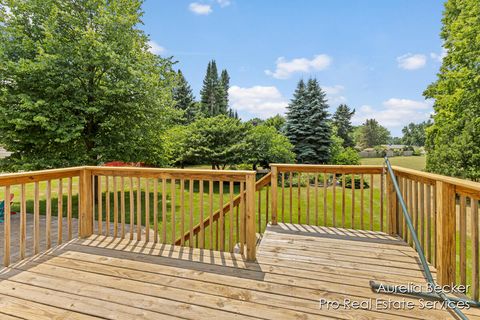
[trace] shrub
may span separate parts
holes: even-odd
[[[355,175],[354,178],[354,188],[357,189],[361,189],[361,180],[360,176]],[[345,187],[349,189],[353,188],[352,187],[352,177],[350,176],[346,176],[345,179]],[[364,179],[363,184],[364,189],[368,189],[369,187],[369,185]],[[342,182],[343,184],[343,181]]]

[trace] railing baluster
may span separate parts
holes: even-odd
[[[460,283],[465,286],[467,282],[466,278],[467,256],[466,258],[467,244],[467,226],[466,222],[467,218],[467,211],[466,198],[463,194],[460,197],[460,210],[459,214],[460,214],[459,218],[460,222],[459,226],[460,248],[459,266],[460,268]]]
[[[63,181],[61,178],[58,180],[57,201],[57,245],[61,244],[63,240],[63,187]],[[26,188],[24,187],[26,186],[22,185],[22,189]],[[26,222],[26,217],[24,220],[25,224]],[[22,190],[22,193],[24,193],[24,190]],[[22,202],[24,201],[23,199]],[[26,225],[25,228],[26,230]]]
[[[384,208],[385,188],[385,173],[383,169],[382,172],[380,175],[380,231],[384,232]]]
[[[103,210],[102,206],[103,198],[102,178],[101,176],[97,176],[98,185],[97,188],[98,206],[97,204],[98,214],[98,222],[97,233],[100,235],[104,234],[103,233]]]
[[[419,183],[419,188],[420,194],[419,199],[420,219],[420,229],[421,235],[420,239],[422,247],[423,248],[425,248],[425,210],[424,201],[425,203],[424,191],[425,187],[423,183]]]
[[[471,234],[472,244],[472,284],[471,288],[472,294],[474,300],[478,301],[479,297],[479,236],[479,222],[478,203],[478,199],[471,198],[471,221],[472,229],[471,227],[472,236]]]
[[[300,224],[301,224],[301,173],[299,172],[296,174],[298,175],[297,178],[297,200],[297,223]]]
[[[413,195],[412,199],[413,203],[413,209],[412,207],[414,218],[414,226],[417,237],[419,237],[419,227],[418,229],[419,223],[419,214],[418,197],[419,199],[418,192],[418,183],[417,181],[413,181]]]
[[[181,238],[181,246],[185,246],[185,239],[183,235],[185,234],[185,210],[184,206],[185,200],[185,183],[183,178],[181,179],[180,180],[180,207],[181,219],[180,224],[181,222],[180,228],[182,237]]]
[[[146,178],[148,179],[145,179],[145,242],[149,242],[150,240],[150,194],[149,185],[150,179]]]
[[[332,226],[335,227],[336,225],[336,185],[337,181],[336,177],[336,173],[334,171],[332,179],[332,190],[333,194],[332,198],[333,202],[332,207]]]
[[[153,186],[153,215],[153,227],[154,243],[158,243],[158,232],[159,234],[158,225],[158,179],[156,176],[153,181],[154,185]],[[174,224],[172,224],[172,232],[174,235]],[[173,245],[175,242],[175,238],[172,239],[174,239],[172,243]]]
[[[282,179],[281,183],[282,193],[282,217],[281,222],[284,223],[285,221],[285,187],[285,172],[282,172]]]
[[[141,241],[141,231],[142,217],[141,192],[141,180],[139,176],[137,179],[137,213],[136,211],[137,217],[137,241]]]
[[[360,220],[361,230],[364,230],[364,174],[362,173],[360,177]]]
[[[258,212],[258,232],[261,233],[261,220],[262,222],[261,215],[261,190],[258,190],[258,204],[257,208]],[[220,204],[221,208],[223,206],[222,201]]]
[[[38,254],[40,250],[40,207],[39,200],[40,196],[39,187],[39,183],[38,181],[34,183],[34,254]],[[6,200],[5,203],[7,202]]]
[[[265,210],[265,216],[266,216],[265,220],[265,224],[266,226],[269,222],[269,203],[270,205],[269,198],[270,193],[269,191],[269,187],[268,185],[264,188],[266,189],[266,193]],[[276,217],[274,220],[273,214],[272,212],[272,221],[275,220],[276,222]]]
[[[52,218],[51,220],[52,215],[51,206],[51,181],[47,179],[46,186],[46,227],[46,235],[45,233],[46,241],[46,248],[49,249],[51,248],[51,224]]]
[[[213,180],[209,180],[209,219],[210,239],[210,248],[212,251],[214,247],[214,243],[213,224],[213,214],[214,210],[213,193]]]
[[[172,228],[171,226],[172,234],[172,244],[175,244],[176,238],[176,202],[175,204],[176,198],[176,181],[173,177],[171,180],[171,222]]]
[[[345,216],[346,198],[346,183],[345,179],[346,177],[345,173],[342,173],[342,228],[345,228]]]
[[[427,258],[430,263],[434,262],[433,261],[433,258],[432,241],[431,242],[432,236],[431,237],[432,231],[432,224],[433,214],[431,208],[432,199],[431,192],[431,188],[430,184],[427,184],[426,187],[426,195],[427,193],[426,202],[427,226],[427,246],[426,244],[427,250],[426,249],[427,254]]]
[[[117,238],[118,234],[118,202],[117,177],[115,176],[113,176],[113,201],[114,207],[113,211],[114,217],[114,224],[113,237],[116,238]]]
[[[4,254],[3,258],[4,266],[7,267],[10,265],[10,257],[11,235],[11,222],[10,199],[10,186],[5,186],[4,209],[4,250],[3,254]]]
[[[290,223],[293,223],[293,172],[289,172],[289,194],[290,198],[289,207],[290,211],[289,212],[290,219]]]
[[[225,230],[224,226],[225,226],[224,216],[221,212],[220,215],[220,221],[219,219],[220,227],[219,225],[220,231],[220,245],[219,249],[220,251],[224,251],[225,237],[224,230]],[[223,181],[219,181],[219,209],[221,210],[223,207],[223,200],[224,202],[223,195]]]
[[[134,195],[134,186],[133,177],[129,177],[129,202],[130,206],[129,206],[130,226],[129,230],[130,236],[130,240],[134,240],[134,222],[135,214]]]
[[[205,245],[205,238],[204,217],[204,180],[199,180],[199,204],[200,208],[199,212],[200,218],[199,216],[200,222],[200,241],[199,245],[200,249],[204,249]]]
[[[167,202],[166,179],[165,176],[162,180],[162,242],[165,243],[167,242]],[[192,232],[191,231],[190,236],[192,236]]]
[[[230,231],[229,238],[229,246],[230,252],[232,252],[233,254],[234,248],[234,237],[233,239],[234,231],[234,210],[233,203],[234,189],[234,185],[233,181],[230,181],[229,186],[229,198],[230,202],[229,213],[230,218],[229,221],[229,227]],[[261,229],[261,224],[260,227]]]
[[[190,235],[189,242],[189,246],[193,248],[194,247],[193,238],[193,218],[194,211],[193,204],[193,200],[194,194],[193,196],[194,185],[194,181],[195,180],[191,179],[189,181],[189,225]]]
[[[70,241],[72,238],[72,218],[73,202],[72,193],[73,193],[72,189],[73,189],[72,183],[72,178],[70,177],[68,178],[67,193],[67,239]]]
[[[323,176],[323,212],[324,210],[323,219],[323,225],[326,226],[328,225],[327,218],[327,211],[328,207],[327,202],[327,191],[328,193],[327,184],[328,184],[327,179],[327,173],[324,173]]]
[[[121,188],[120,187],[121,197],[121,204],[120,202],[121,210],[121,239],[124,239],[125,237],[125,217],[126,213],[125,206],[125,183],[123,175],[120,180]]]
[[[352,173],[351,178],[351,228],[354,229],[355,227],[355,192],[356,188],[355,181],[355,175],[356,174]]]
[[[374,189],[374,175],[372,174],[370,174],[370,209],[370,230],[372,231],[374,227],[374,209],[373,205]]]
[[[22,183],[21,187],[20,204],[20,255],[21,259],[24,259],[26,255],[26,231],[27,233],[26,225],[27,221],[26,208],[26,185]],[[61,243],[61,239],[60,237],[59,244]]]
[[[315,192],[314,190],[315,196],[315,224],[317,227],[319,223],[318,218],[318,211],[319,207],[318,198],[318,173],[315,173],[314,181],[315,187]]]
[[[306,194],[307,192],[306,199],[307,203],[306,204],[306,224],[309,225],[310,223],[310,176],[307,172],[306,177]]]
[[[110,194],[110,177],[106,175],[105,180],[105,232],[107,237],[110,236],[110,221],[111,217]]]
[[[246,232],[245,223],[245,201],[244,190],[245,192],[244,184],[242,181],[240,184],[240,203],[239,205],[241,209],[240,212],[240,252],[243,256],[244,252],[245,242],[245,230]],[[210,224],[211,226],[211,221]]]

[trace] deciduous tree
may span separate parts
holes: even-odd
[[[96,164],[108,160],[140,161],[152,164],[164,164],[163,150],[159,134],[169,123],[169,116],[173,103],[171,93],[174,77],[171,60],[162,58],[149,52],[148,38],[140,28],[142,1],[96,0],[72,1],[36,0],[14,1],[3,0],[2,4],[9,6],[9,12],[0,15],[0,114],[0,139],[6,148],[14,153],[3,164],[12,170],[70,166],[84,164]]]

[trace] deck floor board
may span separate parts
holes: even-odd
[[[283,224],[268,227],[259,245],[256,262],[248,262],[239,254],[218,252],[174,246],[117,239],[96,235],[86,239],[76,239],[18,263],[0,271],[0,318],[11,319],[94,319],[213,319],[385,319],[453,319],[452,314],[444,309],[427,310],[419,308],[417,299],[375,293],[370,290],[369,280],[381,281],[389,284],[424,283],[421,268],[414,250],[398,238],[377,232]],[[321,298],[344,304],[346,298],[352,301],[374,301],[378,298],[414,302],[418,306],[411,310],[346,309],[330,310],[318,307]],[[472,319],[480,319],[480,311],[471,309],[464,312]]]

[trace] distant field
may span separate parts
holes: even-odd
[[[406,157],[400,156],[398,157],[394,157],[390,158],[391,165],[394,165],[403,167],[422,171],[425,170],[426,164],[426,156],[410,156]],[[384,158],[361,158],[361,164],[366,165],[380,165],[384,163]]]

